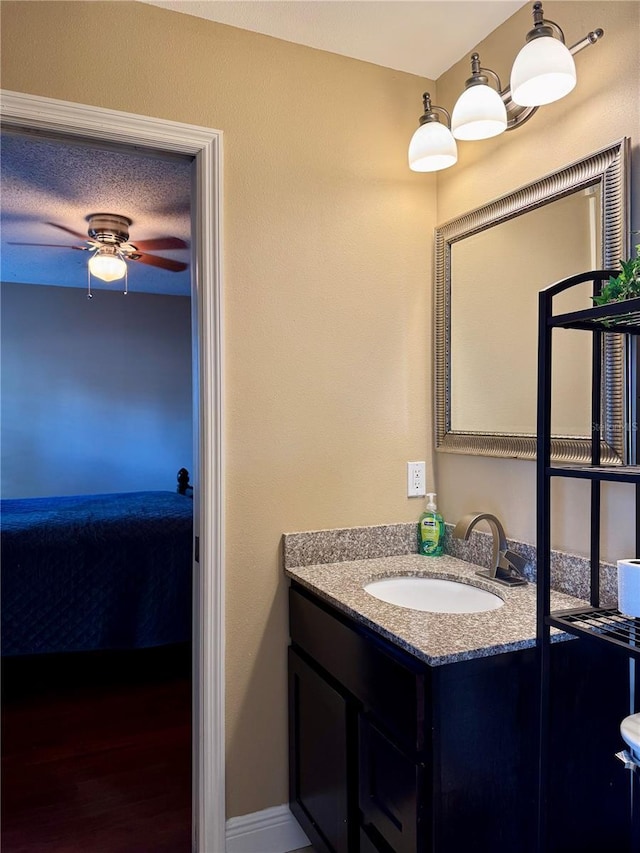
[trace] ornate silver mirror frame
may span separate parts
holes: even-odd
[[[625,138],[612,145],[518,190],[436,228],[435,233],[435,421],[436,449],[456,453],[530,459],[536,456],[536,434],[460,431],[452,430],[451,405],[451,247],[458,241],[587,187],[600,185],[602,235],[602,270],[619,268],[619,259],[626,257],[628,225],[628,160],[629,140]],[[628,430],[621,427],[628,421],[628,385],[630,380],[624,336],[606,335],[603,347],[603,413],[602,464],[620,464],[628,459]],[[585,463],[590,462],[590,437],[558,436],[552,440],[552,458],[558,461]]]

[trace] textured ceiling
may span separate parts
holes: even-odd
[[[527,0],[142,0],[149,4],[343,55],[435,80],[520,8],[527,4]]]
[[[132,149],[111,149],[30,135],[3,133],[0,142],[1,240],[0,273],[2,281],[86,288],[88,253],[69,248],[82,242],[54,226],[59,225],[83,234],[87,232],[87,216],[97,213],[115,213],[131,218],[130,241],[171,236],[190,242],[191,163],[189,159],[151,154]],[[190,271],[171,272],[131,260],[128,264],[129,291],[185,295],[190,294]],[[152,253],[190,264],[190,249]],[[120,288],[121,282],[108,284],[92,279],[92,289]],[[14,242],[47,244],[43,246],[15,246]]]
[[[172,158],[131,149],[107,149],[91,144],[4,133],[0,141],[1,240],[0,275],[4,281],[86,288],[88,253],[69,248],[82,243],[54,225],[85,234],[89,214],[114,213],[131,218],[130,241],[172,236],[190,241],[191,168],[188,159]],[[435,79],[521,6],[523,0],[449,0],[445,2],[390,0],[328,0],[295,0],[263,2],[212,0],[154,0],[151,4]],[[173,273],[135,261],[129,262],[129,291],[190,294],[190,271]],[[154,253],[189,263],[190,249]],[[91,287],[112,289],[121,285],[96,282]],[[43,246],[15,246],[15,242],[47,244]]]

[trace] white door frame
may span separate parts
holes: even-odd
[[[199,517],[195,520],[200,536],[200,568],[195,574],[199,605],[194,614],[194,776],[193,799],[194,803],[193,850],[197,853],[221,853],[225,850],[224,633],[224,528],[222,426],[222,142],[221,131],[154,118],[4,90],[0,90],[0,106],[3,126],[35,130],[192,155],[196,162],[195,235],[195,293],[197,300],[199,350],[198,368],[199,380],[199,469],[196,473],[196,483],[200,486]]]

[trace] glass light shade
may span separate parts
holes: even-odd
[[[496,90],[487,85],[477,84],[469,87],[461,94],[456,103],[452,115],[452,133],[455,138],[463,140],[478,140],[494,137],[505,131],[507,126],[507,116],[505,104]]]
[[[91,274],[100,279],[107,282],[115,281],[124,277],[126,273],[126,262],[120,257],[114,254],[102,254],[98,252],[91,257],[88,264]]]
[[[438,121],[430,121],[421,125],[414,133],[409,146],[408,159],[411,170],[418,172],[429,172],[441,170],[454,165],[457,161],[457,146],[451,131],[444,125]]]
[[[569,49],[559,39],[544,36],[532,39],[520,51],[512,67],[510,84],[512,100],[520,106],[538,106],[554,102],[568,94],[576,86],[576,74],[575,63]]]

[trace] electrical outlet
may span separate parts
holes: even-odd
[[[425,461],[407,462],[407,497],[420,497],[426,495],[425,472]]]

